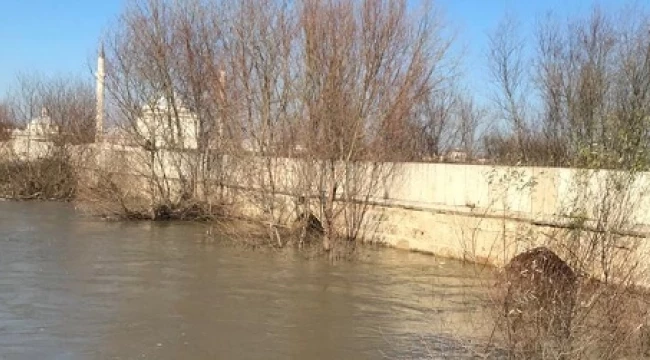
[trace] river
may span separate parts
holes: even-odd
[[[357,260],[332,263],[324,259],[309,259],[288,252],[252,251],[224,245],[219,241],[207,241],[206,225],[189,223],[111,223],[78,215],[70,204],[31,202],[0,202],[0,359],[400,359],[460,358],[472,348],[466,341],[477,340],[489,332],[484,322],[484,285],[489,283],[489,277],[470,266],[425,255],[385,249],[363,249]]]

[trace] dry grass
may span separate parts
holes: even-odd
[[[54,157],[30,161],[22,161],[18,160],[8,161],[0,164],[0,196],[16,200],[26,200],[30,199],[49,200],[72,200],[76,194],[77,186],[77,175],[69,162],[64,159]]]
[[[592,277],[578,274],[563,260],[549,250],[537,248],[517,256],[504,268],[492,293],[493,309],[498,337],[494,342],[507,350],[509,359],[638,359],[650,356],[650,334],[646,320],[650,308],[649,293],[624,281],[608,282],[597,280]]]
[[[100,173],[97,179],[85,181],[80,187],[75,201],[78,209],[89,214],[112,220],[146,220],[165,221],[169,220],[196,221],[209,221],[227,216],[226,205],[222,204],[212,204],[189,197],[181,197],[174,201],[165,201],[161,198],[152,199],[146,196],[144,192],[134,186],[134,177],[107,173]]]

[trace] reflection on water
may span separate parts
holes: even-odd
[[[321,359],[434,358],[450,354],[458,345],[456,338],[471,339],[481,335],[482,293],[486,278],[477,278],[473,268],[423,255],[387,250],[365,250],[360,261],[331,264],[323,260],[306,260],[299,256],[240,250],[205,242],[205,227],[195,224],[110,223],[77,216],[69,205],[52,203],[0,203],[0,359]]]

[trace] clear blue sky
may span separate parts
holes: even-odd
[[[4,94],[13,82],[18,72],[52,74],[77,74],[90,77],[89,62],[96,52],[99,37],[109,24],[119,13],[126,0],[2,0],[2,8],[0,14],[0,97]]]
[[[92,63],[100,35],[118,15],[127,0],[3,0],[0,17],[0,96],[6,92],[19,72],[51,74],[61,73],[91,76],[89,67]],[[481,88],[485,72],[486,33],[495,26],[508,8],[525,26],[523,30],[526,34],[532,31],[536,17],[552,9],[563,15],[583,14],[589,11],[594,1],[590,0],[440,0],[436,2],[443,8],[449,24],[459,31],[459,48],[464,48],[466,56],[464,62],[468,87]],[[600,0],[599,4],[606,10],[620,6],[621,0]]]
[[[496,27],[505,14],[509,12],[517,19],[521,26],[522,34],[527,40],[528,51],[532,49],[537,22],[539,18],[550,12],[558,16],[561,20],[569,18],[583,17],[590,14],[595,4],[606,12],[622,10],[624,6],[634,4],[647,9],[650,4],[650,0],[504,0],[438,0],[437,2],[442,8],[449,24],[458,31],[458,38],[457,49],[462,50],[464,55],[463,68],[465,75],[464,81],[469,89],[478,97],[479,102],[485,102],[490,95],[490,91],[487,87],[489,80],[486,57],[488,49],[488,33]]]

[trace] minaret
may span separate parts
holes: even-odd
[[[105,82],[106,72],[105,74],[104,47],[102,43],[99,52],[98,57],[96,79],[96,127],[95,142],[101,142],[103,134],[104,118],[105,111],[104,106],[104,92]]]

